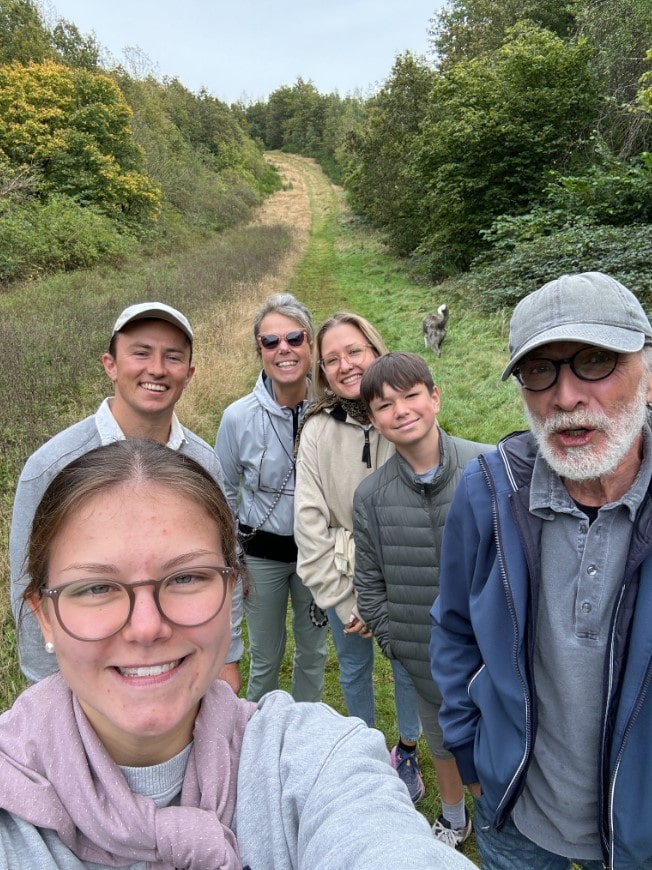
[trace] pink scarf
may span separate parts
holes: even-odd
[[[54,829],[64,843],[79,859],[114,866],[143,860],[159,868],[234,870],[241,867],[237,842],[230,828],[234,814],[240,752],[246,725],[257,705],[237,699],[227,684],[216,680],[204,697],[195,723],[194,740],[182,787],[181,806],[157,808],[152,799],[132,793],[117,765],[112,761],[62,677],[58,673],[25,691],[9,711],[0,716],[0,806],[35,826]]]

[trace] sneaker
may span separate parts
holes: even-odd
[[[416,748],[411,752],[406,752],[402,750],[396,744],[391,751],[390,755],[392,766],[396,769],[400,779],[402,780],[408,789],[412,802],[415,804],[421,800],[425,793],[425,786],[421,775],[418,761]]]
[[[467,809],[465,809],[466,819],[466,823],[464,827],[460,829],[453,829],[448,821],[441,814],[436,820],[432,827],[434,838],[454,849],[466,841],[472,832],[472,820]]]

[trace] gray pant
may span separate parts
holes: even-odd
[[[449,751],[444,748],[443,741],[443,733],[439,721],[439,712],[441,705],[441,701],[436,704],[427,700],[417,693],[417,705],[424,735],[433,758],[444,760],[452,759],[454,757]]]
[[[296,701],[319,701],[322,697],[327,650],[328,627],[317,628],[310,620],[309,612],[312,596],[296,572],[296,564],[246,556],[246,564],[251,578],[248,594],[243,604],[248,628],[250,655],[250,668],[246,699],[256,701],[267,692],[277,689],[280,669],[286,646],[286,621],[288,598],[292,600],[292,626],[295,644],[291,693]]]

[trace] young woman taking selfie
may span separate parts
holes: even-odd
[[[51,483],[34,517],[26,566],[32,578],[24,596],[38,617],[47,651],[57,656],[60,672],[27,689],[0,720],[0,866],[25,870],[72,870],[113,867],[212,870],[223,868],[417,867],[471,867],[462,856],[436,842],[389,763],[383,737],[357,720],[344,718],[322,704],[295,703],[285,692],[270,692],[258,704],[238,699],[226,683],[217,679],[229,645],[231,590],[237,574],[233,517],[224,496],[211,477],[190,458],[156,443],[128,439],[89,452],[66,467]]]

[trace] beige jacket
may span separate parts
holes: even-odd
[[[329,408],[306,421],[301,434],[296,468],[295,513],[294,535],[298,548],[297,572],[321,609],[334,607],[339,617],[346,626],[352,613],[359,618],[353,584],[353,562],[352,515],[353,495],[359,483],[387,460],[394,452],[394,445],[382,438],[372,426],[365,427],[348,416],[340,422]],[[369,436],[371,468],[362,460],[366,428]]]

